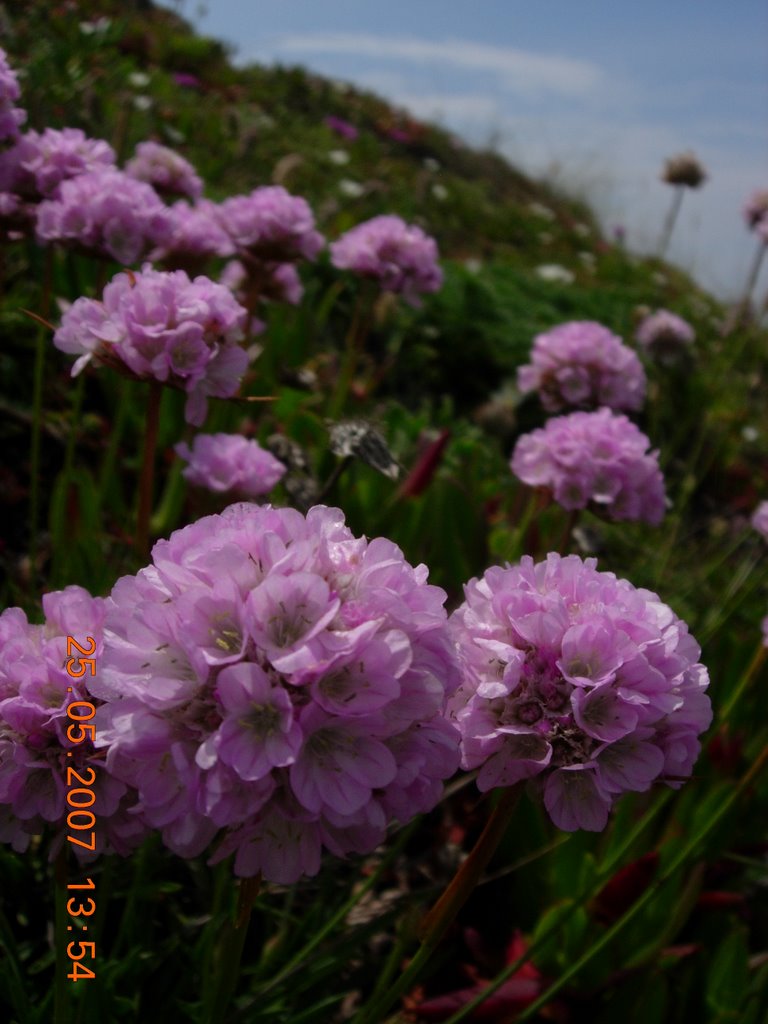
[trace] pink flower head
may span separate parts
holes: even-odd
[[[235,853],[235,873],[287,883],[317,872],[323,847],[338,855],[373,850],[394,816],[403,821],[433,806],[458,763],[458,734],[443,718],[446,697],[459,684],[454,649],[448,633],[443,591],[427,584],[427,568],[409,566],[399,548],[382,538],[369,542],[350,533],[339,510],[318,506],[303,515],[294,510],[240,503],[186,527],[153,547],[153,565],[117,583],[108,599],[103,664],[97,693],[108,703],[99,713],[99,731],[110,771],[139,790],[143,815],[162,832],[166,845],[183,856],[197,855],[222,831],[215,858]]]
[[[168,209],[169,227],[163,245],[152,253],[152,259],[160,261],[174,269],[182,269],[193,272],[211,258],[231,256],[234,250],[231,240],[219,223],[217,204],[205,199],[200,199],[193,206],[184,200],[179,200]]]
[[[252,268],[255,272],[252,277],[248,268],[239,260],[231,260],[224,267],[219,281],[231,289],[240,302],[246,302],[248,293],[252,289],[256,290],[260,298],[266,300],[281,301],[295,306],[301,302],[304,290],[298,271],[294,265],[289,263],[278,264],[262,263]]]
[[[88,138],[82,130],[73,128],[56,129],[48,128],[41,133],[31,130],[22,135],[13,147],[0,155],[0,179],[3,188],[36,201],[44,197],[50,197],[61,183],[80,174],[114,167],[116,158],[113,149],[105,140]]]
[[[26,119],[26,113],[23,109],[13,106],[21,95],[16,72],[11,68],[4,50],[0,49],[0,140],[14,140],[18,134],[19,127]]]
[[[68,243],[102,256],[108,256],[124,265],[138,262],[153,248],[164,243],[167,238],[170,222],[166,207],[151,186],[135,180],[119,170],[106,168],[101,170],[84,173],[63,181],[57,191],[56,198],[43,201],[37,210],[37,236],[40,243],[53,242]]]
[[[680,353],[695,341],[695,333],[691,325],[681,317],[664,309],[661,309],[643,319],[636,333],[636,341],[649,355],[663,363],[674,361]]]
[[[750,520],[751,525],[764,539],[768,540],[768,501],[761,501],[753,513]]]
[[[205,418],[207,396],[229,397],[235,394],[248,363],[248,355],[238,343],[243,340],[247,312],[236,301],[228,289],[201,276],[191,280],[184,271],[162,272],[146,268],[138,274],[119,273],[105,288],[102,301],[80,297],[63,315],[61,325],[54,335],[54,345],[63,351],[79,356],[72,371],[75,376],[88,361],[116,364],[140,379],[156,380],[182,389],[188,393],[186,412],[187,421],[199,427]]]
[[[238,491],[244,496],[253,498],[265,494],[277,484],[286,471],[286,467],[255,441],[249,440],[241,435],[219,433],[210,435],[199,434],[195,437],[191,448],[185,443],[176,444],[175,450],[188,464],[182,474],[189,482],[216,492]]]
[[[125,173],[134,178],[152,185],[158,193],[164,197],[183,197],[194,200],[201,198],[204,183],[190,162],[168,147],[153,141],[144,141],[137,145],[134,157],[125,164]]]
[[[744,206],[743,215],[749,229],[753,230],[765,220],[768,213],[768,189],[759,189],[752,193]]]
[[[358,129],[352,124],[342,118],[333,115],[329,115],[324,118],[324,124],[332,131],[341,137],[351,141],[355,140],[358,136]]]
[[[260,261],[275,262],[293,262],[301,258],[313,260],[324,246],[324,238],[315,228],[314,214],[304,198],[292,195],[281,186],[265,186],[256,189],[248,195],[231,197],[219,205],[220,222],[238,250]]]
[[[124,855],[130,852],[147,833],[139,818],[127,813],[137,795],[111,776],[94,752],[89,732],[77,743],[66,734],[75,719],[67,717],[68,706],[76,701],[82,702],[75,715],[87,719],[87,703],[98,704],[87,689],[92,676],[87,662],[72,663],[73,671],[83,667],[85,675],[75,679],[65,670],[71,656],[79,656],[77,649],[69,649],[67,636],[75,638],[90,654],[96,674],[101,666],[104,602],[79,587],[71,586],[62,591],[49,593],[43,597],[44,624],[31,626],[20,608],[9,608],[0,615],[0,841],[11,843],[16,850],[24,851],[32,835],[41,833],[48,823],[59,831],[53,847],[65,842],[66,796],[70,768],[89,780],[97,801],[92,806],[98,822],[95,853],[111,849]],[[82,856],[85,849],[73,846],[74,851]]]
[[[548,420],[545,426],[518,438],[511,460],[511,471],[527,485],[548,487],[557,503],[570,510],[591,507],[593,511],[602,510],[613,520],[640,520],[656,525],[663,519],[665,508],[664,482],[658,463],[658,452],[649,452],[650,441],[627,417],[603,408],[591,413],[578,412]]]
[[[462,767],[479,770],[478,785],[482,791],[535,777],[549,816],[560,829],[602,831],[614,800],[625,791],[646,791],[657,779],[675,787],[690,773],[700,748],[698,737],[711,723],[707,670],[699,662],[700,650],[684,623],[655,595],[596,567],[596,560],[551,553],[539,564],[526,555],[518,566],[493,567],[465,586],[465,602],[450,617],[466,680],[449,703],[449,714],[462,734]]]
[[[530,364],[518,368],[518,386],[522,392],[538,391],[544,409],[550,413],[572,408],[593,408],[604,406],[618,411],[641,409],[645,397],[646,381],[644,370],[636,354],[605,326],[593,321],[577,321],[563,324],[535,337]]]
[[[443,275],[438,263],[438,252],[435,240],[423,232],[421,228],[407,223],[396,215],[381,215],[360,224],[346,232],[330,246],[332,264],[338,268],[348,270],[377,281],[383,290],[401,294],[410,305],[419,305],[418,294],[438,291],[442,284]]]

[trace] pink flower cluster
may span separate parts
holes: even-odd
[[[105,611],[103,599],[93,598],[81,587],[71,586],[62,591],[43,596],[44,625],[31,625],[20,608],[9,608],[0,615],[0,842],[10,843],[18,852],[26,849],[31,835],[41,834],[47,823],[55,826],[59,832],[54,849],[64,841],[68,768],[76,770],[82,778],[94,778],[91,787],[96,798],[92,809],[98,820],[96,853],[111,849],[125,856],[146,836],[147,830],[140,817],[128,810],[135,802],[135,794],[105,771],[88,738],[76,744],[66,737],[71,722],[66,709],[74,701],[92,702],[83,679],[74,679],[65,670],[69,659],[67,636],[71,636],[88,649],[86,638],[90,636],[97,645],[93,656],[98,667],[103,653],[102,632]],[[83,854],[83,849],[73,845],[74,852]],[[83,718],[88,708],[76,712]]]
[[[551,412],[580,407],[591,408],[605,406],[615,410],[636,410],[641,408],[645,397],[646,381],[644,370],[636,354],[605,326],[593,321],[576,321],[563,324],[535,337],[530,364],[518,368],[518,386],[522,392],[538,391],[544,410]]]
[[[426,566],[411,567],[391,541],[354,538],[338,510],[317,506],[304,516],[294,510],[242,504],[194,523],[154,546],[153,565],[117,582],[107,603],[103,667],[91,689],[108,703],[96,714],[98,742],[107,748],[107,766],[114,776],[139,790],[142,814],[175,853],[195,857],[225,828],[215,859],[235,853],[235,873],[288,884],[318,871],[323,847],[340,856],[375,849],[393,817],[404,821],[435,806],[445,780],[458,766],[458,733],[443,717],[446,696],[458,686],[456,658],[447,627],[443,591],[427,584]]]
[[[235,251],[231,240],[219,222],[218,207],[211,200],[200,199],[193,205],[184,200],[179,200],[168,209],[168,229],[162,245],[152,253],[152,258],[178,269],[190,271],[201,267],[209,258],[230,256]]]
[[[79,356],[72,370],[74,376],[92,359],[126,368],[138,378],[159,381],[185,390],[188,395],[186,414],[187,421],[198,426],[204,421],[207,406],[206,396],[229,397],[235,394],[248,363],[248,355],[238,343],[243,340],[247,314],[226,288],[202,276],[191,280],[184,271],[160,272],[146,267],[141,273],[119,273],[105,288],[102,301],[81,297],[63,314],[61,325],[54,335],[54,343],[60,350]]]
[[[553,823],[564,830],[603,830],[613,801],[625,791],[645,791],[657,780],[675,787],[690,773],[701,746],[697,738],[711,723],[707,669],[699,662],[700,648],[679,618],[655,595],[596,567],[596,560],[552,554],[536,565],[527,555],[517,567],[492,567],[465,587],[465,603],[452,614],[451,623],[463,663],[464,682],[449,704],[449,712],[462,734],[462,768],[480,769],[477,781],[481,791],[533,778]]]
[[[754,230],[764,225],[768,224],[768,189],[759,189],[752,193],[746,203],[743,212],[746,223],[750,230]]]
[[[650,441],[627,417],[603,408],[591,413],[578,412],[548,420],[545,426],[519,438],[512,455],[511,469],[518,478],[530,486],[542,486],[551,490],[555,501],[568,510],[590,507],[603,511],[613,520],[642,520],[655,525],[663,518],[665,510],[664,482],[658,463],[658,452],[649,452]]]
[[[381,215],[359,224],[338,238],[330,247],[332,264],[340,269],[349,270],[377,281],[383,290],[403,295],[405,301],[414,306],[419,305],[418,294],[436,292],[442,285],[443,275],[438,263],[438,250],[435,240],[424,233],[418,226],[410,225],[396,215]]]
[[[674,361],[680,353],[695,341],[695,333],[691,325],[681,317],[663,308],[644,318],[636,331],[636,341],[649,355],[663,363]]]
[[[766,540],[768,540],[768,501],[761,501],[758,505],[752,515],[750,521],[751,526]]]
[[[137,180],[150,184],[163,197],[184,197],[194,200],[201,198],[204,183],[190,162],[170,148],[153,141],[145,141],[137,144],[134,157],[125,164],[125,173]]]
[[[154,247],[165,243],[169,229],[169,217],[166,207],[151,186],[135,180],[119,170],[107,168],[78,175],[62,182],[54,198],[43,201],[37,209],[37,236],[40,243],[57,242],[67,243],[101,256],[107,256],[123,264],[137,263]]]
[[[47,128],[42,133],[31,130],[22,135],[14,146],[0,155],[0,188],[35,201],[51,196],[62,182],[81,174],[108,168],[114,169],[116,157],[113,149],[106,141],[87,137],[82,130],[74,128],[55,129]]]
[[[269,492],[279,481],[286,472],[286,466],[253,440],[249,440],[241,435],[220,433],[216,434],[197,434],[191,447],[185,443],[180,443],[175,446],[176,453],[188,463],[182,474],[189,482],[216,492],[235,491],[246,497],[254,498]]]
[[[240,260],[231,260],[224,267],[219,282],[232,290],[240,302],[245,302],[250,288],[255,287],[262,299],[281,301],[297,306],[301,301],[304,290],[298,271],[292,263],[270,263],[260,264],[252,278],[248,268]]]
[[[26,120],[26,111],[13,105],[19,100],[21,94],[16,73],[9,64],[5,51],[0,48],[0,141],[13,139],[17,138],[19,126]]]
[[[239,251],[261,261],[276,262],[293,262],[302,258],[313,260],[324,246],[323,236],[316,230],[312,209],[304,198],[292,195],[281,186],[263,186],[248,194],[225,199],[219,206],[220,223]]]

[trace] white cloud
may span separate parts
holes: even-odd
[[[586,95],[598,90],[603,80],[601,69],[594,63],[580,59],[453,39],[438,41],[405,36],[384,36],[351,32],[323,32],[280,36],[269,47],[272,56],[286,54],[331,54],[424,64],[446,65],[457,70],[492,74],[509,90],[529,95],[543,94]]]

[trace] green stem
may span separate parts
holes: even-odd
[[[357,298],[353,312],[350,326],[345,339],[345,351],[335,392],[331,400],[328,414],[331,420],[337,420],[343,412],[357,367],[360,354],[368,332],[372,302],[372,298],[367,289],[363,288]]]
[[[726,337],[744,321],[750,309],[752,296],[766,251],[768,244],[764,239],[760,238],[758,242],[758,246],[749,272],[746,286],[742,297],[726,318],[721,334]]]
[[[260,888],[261,878],[260,874],[254,878],[240,879],[237,908],[234,920],[225,920],[214,960],[214,970],[215,982],[209,990],[210,999],[204,1018],[207,1024],[218,1024],[227,1018],[227,1012],[239,980],[241,959],[248,931],[248,927],[253,906]]]
[[[677,185],[675,191],[670,208],[665,219],[660,242],[658,254],[659,259],[663,259],[667,251],[683,198],[684,190],[684,185]]]
[[[67,924],[68,914],[66,909],[67,895],[67,850],[63,847],[54,861],[54,880],[55,918],[54,941],[56,945],[54,1007],[54,1024],[70,1024],[69,1008],[70,994],[68,974],[71,967],[71,961],[66,956],[67,936]]]
[[[32,428],[30,454],[30,502],[29,521],[30,531],[29,554],[30,569],[29,580],[30,590],[34,591],[37,586],[38,531],[40,519],[40,463],[43,411],[43,388],[45,372],[45,358],[48,345],[48,328],[40,323],[35,344],[35,357],[33,373]],[[53,249],[49,246],[45,251],[40,318],[47,320],[50,313],[53,267]]]
[[[145,562],[149,556],[149,538],[154,478],[155,457],[157,445],[162,393],[162,385],[154,380],[149,386],[143,453],[139,484],[139,497],[136,527],[136,546],[137,556]]]
[[[727,701],[721,706],[718,716],[718,722],[723,723],[727,722],[729,715],[754,676],[762,666],[768,654],[768,650],[761,639],[758,643],[757,647],[750,662]]]
[[[616,937],[658,893],[661,888],[668,882],[731,808],[741,795],[754,781],[768,762],[768,746],[766,746],[740,781],[738,785],[693,837],[671,861],[661,875],[656,878],[635,903],[580,957],[532,1003],[528,1005],[518,1018],[518,1023],[529,1019],[546,1004],[596,955],[613,941]]]
[[[536,955],[539,950],[563,927],[574,913],[587,903],[599,886],[611,876],[622,859],[672,796],[672,791],[667,788],[640,819],[630,833],[614,852],[601,865],[592,888],[580,894],[566,909],[551,926],[541,933],[516,960],[506,966],[490,983],[448,1020],[445,1024],[458,1024],[466,1019],[469,1014],[497,991],[507,980]]]

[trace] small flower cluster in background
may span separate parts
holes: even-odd
[[[577,321],[565,323],[535,337],[530,363],[518,368],[518,386],[522,393],[537,391],[545,410],[551,413],[574,408],[594,408],[605,406],[617,411],[633,411],[641,408],[645,397],[646,383],[644,370],[636,354],[624,344],[619,337],[598,322]]]
[[[511,460],[511,469],[518,478],[530,486],[548,488],[559,505],[570,510],[590,508],[616,520],[628,519],[644,521],[657,526],[665,514],[665,491],[657,452],[649,452],[650,441],[627,417],[603,408],[593,412],[577,412],[548,420],[544,427],[518,438]]]

